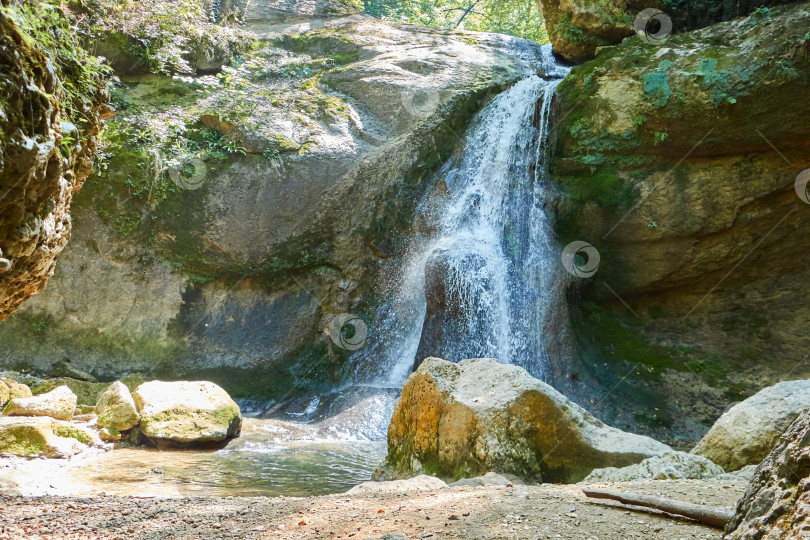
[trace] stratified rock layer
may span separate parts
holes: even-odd
[[[490,471],[514,474],[529,481],[574,482],[581,480],[595,468],[611,466],[621,467],[639,462],[648,457],[671,451],[669,447],[650,438],[623,432],[606,425],[544,383],[532,377],[520,367],[500,363],[494,359],[469,359],[456,364],[437,358],[427,358],[406,382],[388,430],[388,457],[378,477],[409,477],[423,472],[452,480],[480,475]]]
[[[778,540],[791,538],[806,538],[810,530],[810,411],[804,411],[794,422],[773,450],[758,468],[750,486],[738,503],[735,516],[727,527],[727,540],[748,540],[761,539]]]

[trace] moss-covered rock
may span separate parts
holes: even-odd
[[[16,417],[0,417],[0,453],[28,457],[66,458],[72,456],[86,449],[97,442],[97,438],[83,428],[69,423],[45,417],[34,417],[30,418]]]
[[[99,63],[77,44],[74,32],[58,2],[11,2],[3,2],[0,12],[0,128],[0,188],[3,192],[0,208],[0,320],[7,318],[21,303],[44,288],[48,279],[53,275],[56,259],[67,243],[71,228],[69,209],[73,195],[90,172],[101,116],[107,114],[107,96]]]
[[[810,377],[810,365],[805,362],[804,323],[808,316],[810,249],[806,236],[795,232],[810,226],[807,205],[794,193],[796,175],[809,166],[810,135],[806,121],[810,106],[804,97],[810,82],[810,2],[798,2],[691,32],[675,34],[659,48],[635,39],[601,50],[594,60],[574,68],[558,88],[559,120],[551,169],[562,193],[555,206],[556,227],[564,245],[577,239],[596,246],[602,259],[596,279],[575,285],[582,302],[574,312],[582,362],[570,365],[570,392],[576,392],[582,381],[598,381],[597,386],[617,388],[600,413],[622,427],[659,425],[659,430],[672,429],[685,439],[698,439],[728,405],[780,380],[784,372]]]
[[[152,381],[139,386],[132,395],[140,417],[139,427],[144,436],[160,441],[183,444],[193,444],[219,442],[240,435],[242,419],[239,407],[222,388],[212,383],[203,381],[193,382],[184,381],[172,382]]]
[[[111,429],[117,432],[128,430],[137,424],[139,420],[139,416],[138,411],[129,389],[122,382],[115,382],[100,396],[95,411],[98,417],[97,424],[102,427]]]

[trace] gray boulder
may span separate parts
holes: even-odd
[[[735,471],[747,465],[757,465],[767,456],[782,435],[801,412],[810,407],[810,380],[799,380],[780,383],[762,390],[753,396],[736,405],[721,416],[710,430],[697,444],[692,453],[708,458],[728,471]]]
[[[644,460],[640,463],[621,468],[608,467],[594,470],[584,479],[582,483],[617,482],[622,482],[642,480],[707,479],[715,477],[724,473],[723,469],[708,459],[703,457],[683,452],[671,452],[658,456],[654,456]]]

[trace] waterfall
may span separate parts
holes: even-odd
[[[420,206],[416,221],[423,225],[401,269],[393,301],[378,312],[378,343],[363,356],[376,358],[375,385],[399,387],[418,361],[431,354],[455,361],[472,357],[491,357],[526,368],[534,376],[546,379],[550,370],[544,336],[558,287],[558,256],[544,205],[546,187],[546,157],[550,109],[555,89],[568,70],[555,62],[547,46],[540,60],[546,77],[534,75],[524,79],[494,98],[476,117],[464,138],[463,155],[448,162],[441,168],[437,182],[447,195],[427,197]]]

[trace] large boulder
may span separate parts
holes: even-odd
[[[773,450],[758,468],[750,485],[737,504],[735,516],[727,526],[727,540],[759,539],[765,538],[774,540],[792,538],[806,538],[810,527],[810,411],[804,411],[792,424]]]
[[[388,430],[388,454],[385,465],[376,476],[380,478],[401,478],[423,473],[454,480],[481,475],[489,471],[514,474],[528,481],[577,482],[597,467],[631,465],[651,456],[670,452],[671,448],[650,438],[624,432],[606,425],[548,385],[532,377],[521,367],[499,363],[496,359],[468,359],[456,364],[432,357],[425,360],[406,382]]]
[[[61,386],[49,392],[26,398],[15,398],[8,403],[3,411],[4,416],[46,416],[62,420],[71,420],[75,412],[77,403],[77,396],[66,386]]]
[[[240,434],[242,417],[239,407],[222,388],[213,383],[204,381],[184,381],[172,382],[152,381],[140,385],[132,395],[140,417],[140,429],[145,436],[154,439],[179,443],[200,443],[224,441]]]
[[[116,431],[124,431],[130,429],[138,423],[140,418],[136,405],[130,392],[126,385],[119,381],[116,381],[101,395],[96,405],[95,410],[98,417],[97,424],[104,428],[110,428]]]
[[[26,385],[7,378],[0,378],[0,406],[5,405],[9,400],[17,398],[27,398],[32,396],[31,389]]]
[[[709,459],[684,452],[673,452],[647,458],[640,463],[620,468],[611,467],[593,470],[583,481],[583,483],[614,482],[624,482],[642,480],[708,479],[723,474],[724,470]]]
[[[88,448],[88,445],[93,445],[100,442],[93,434],[81,427],[62,421],[46,417],[0,417],[0,454],[5,454],[29,457],[40,457],[55,458],[70,457]]]
[[[710,459],[728,471],[738,470],[747,465],[757,465],[768,455],[778,441],[780,437],[803,410],[810,408],[810,380],[783,382],[764,389],[733,407],[720,417],[710,430],[699,442],[692,452]]]

